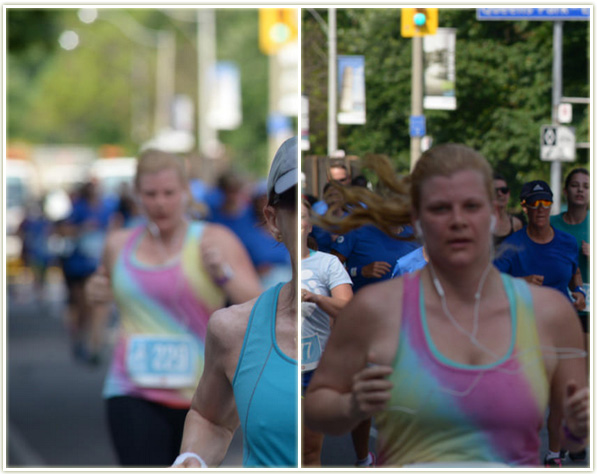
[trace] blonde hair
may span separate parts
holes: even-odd
[[[183,159],[173,154],[156,149],[147,149],[140,154],[138,161],[135,179],[135,186],[138,190],[141,176],[158,172],[167,169],[172,169],[176,171],[180,179],[183,186],[187,186],[187,180],[186,167]]]
[[[459,171],[466,170],[474,170],[481,173],[489,200],[493,201],[495,197],[495,192],[493,182],[493,172],[491,166],[485,158],[479,153],[466,145],[449,143],[436,146],[426,151],[417,162],[411,174],[411,199],[413,209],[419,211],[421,192],[424,181],[432,177],[439,176],[447,177]]]
[[[470,147],[460,144],[442,144],[425,151],[417,162],[411,174],[403,177],[397,176],[389,159],[382,155],[372,155],[365,159],[364,167],[373,170],[379,179],[377,193],[362,187],[345,187],[332,183],[345,197],[345,205],[349,210],[349,214],[343,217],[332,217],[330,210],[322,217],[314,216],[314,223],[336,233],[344,233],[367,224],[373,224],[389,235],[395,235],[396,226],[411,224],[412,210],[419,210],[422,185],[428,179],[435,176],[449,176],[458,171],[471,169],[478,171],[482,174],[488,197],[492,202],[494,195],[492,168],[484,157]]]

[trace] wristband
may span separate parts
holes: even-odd
[[[223,276],[215,278],[214,281],[217,285],[221,287],[234,277],[234,272],[228,263],[226,263],[221,266],[221,270],[223,274]]]
[[[582,293],[586,300],[586,292],[583,287],[579,285],[580,286],[576,286],[576,287],[573,291],[573,292],[577,292]]]
[[[177,466],[175,465],[182,464],[186,459],[190,458],[194,458],[197,459],[200,463],[201,464],[201,468],[206,468],[208,467],[204,460],[197,454],[193,452],[184,452],[177,456],[177,457],[172,465],[172,467]]]
[[[359,267],[355,266],[353,267],[351,267],[349,271],[350,276],[354,278],[354,277],[358,276],[359,271]]]
[[[563,430],[566,438],[578,444],[585,444],[586,438],[581,438],[575,435],[569,430],[568,426],[564,423],[563,426]]]

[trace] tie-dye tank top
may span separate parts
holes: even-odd
[[[200,243],[205,224],[201,222],[191,222],[188,226],[181,254],[176,258],[162,265],[156,266],[147,265],[137,259],[136,252],[145,230],[143,226],[133,231],[118,258],[112,271],[112,286],[119,313],[119,325],[112,363],[105,382],[103,394],[106,398],[124,395],[138,397],[176,408],[188,408],[203,368],[204,346],[207,325],[210,315],[225,304],[225,296],[221,289],[215,285],[203,267],[200,254]]]
[[[417,463],[487,462],[523,466],[539,465],[540,431],[548,401],[549,386],[543,361],[536,327],[531,294],[525,281],[502,274],[502,280],[508,297],[513,331],[511,344],[505,356],[494,364],[472,366],[449,360],[438,351],[431,340],[426,321],[423,289],[418,272],[405,277],[401,329],[391,380],[394,384],[388,408],[374,418],[379,428],[378,449],[380,466],[400,466]]]

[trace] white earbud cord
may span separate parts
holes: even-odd
[[[481,344],[476,337],[479,326],[479,314],[481,293],[490,270],[492,266],[491,260],[483,272],[475,296],[475,302],[473,314],[473,327],[471,332],[467,330],[457,321],[448,308],[445,293],[430,261],[428,264],[432,275],[432,279],[436,290],[440,296],[443,312],[455,328],[459,330],[463,334],[468,337],[472,344],[474,345],[484,352],[498,359],[499,356]]]

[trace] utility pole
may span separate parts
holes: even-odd
[[[336,55],[336,9],[330,7],[328,10],[328,148],[328,156],[333,156],[338,149],[337,132],[337,84]]]
[[[559,125],[558,110],[562,95],[562,43],[563,21],[554,21],[553,28],[553,53],[552,76],[552,124]],[[550,185],[553,195],[553,204],[551,213],[555,215],[560,213],[561,197],[561,160],[558,158],[551,162],[550,179]]]
[[[201,155],[208,158],[215,158],[217,146],[217,131],[209,124],[207,119],[209,103],[209,98],[211,93],[209,81],[209,72],[214,67],[216,55],[215,48],[215,13],[213,9],[209,8],[197,8],[197,30],[198,70],[198,111],[197,116],[198,138],[198,149]]]
[[[156,106],[157,112],[155,118],[155,125],[154,127],[156,135],[163,129],[172,126],[171,108],[173,104],[173,100],[175,93],[175,84],[174,71],[176,71],[175,57],[176,55],[176,44],[174,35],[172,31],[164,30],[157,31],[157,75]]]

